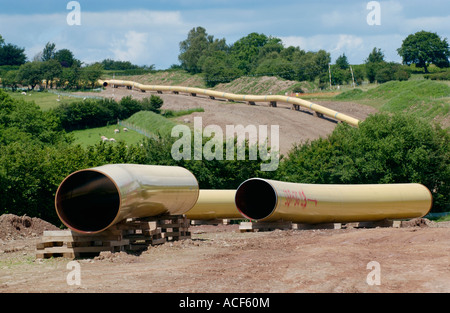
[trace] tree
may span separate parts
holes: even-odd
[[[374,47],[372,51],[369,55],[365,62],[368,63],[379,63],[384,61],[384,54],[381,50],[381,49]]]
[[[15,45],[8,43],[10,44],[6,44],[0,45],[0,66],[5,65],[21,65],[25,63],[26,61],[25,49],[19,47]]]
[[[43,62],[39,62],[33,61],[35,62],[30,62],[22,65],[19,69],[17,74],[18,76],[18,80],[24,85],[30,85],[32,90],[34,89],[36,85],[41,84],[43,79],[43,73],[41,63]]]
[[[85,82],[85,85],[90,85],[91,88],[95,88],[96,84],[97,85],[98,81],[102,74],[103,69],[103,65],[100,63],[96,63],[81,69],[83,70],[82,71],[82,78]]]
[[[53,43],[48,42],[42,52],[42,61],[48,61],[55,58],[56,50],[56,45]]]
[[[230,52],[232,56],[237,62],[236,67],[243,71],[246,74],[250,73],[252,69],[256,67],[260,50],[267,43],[269,39],[266,35],[256,33],[252,33],[236,41],[231,47]]]
[[[70,50],[66,49],[61,49],[56,52],[54,56],[55,59],[58,60],[63,67],[66,68],[73,67],[71,66],[76,65],[79,67],[81,66],[81,62],[79,60],[75,59],[73,54]]]
[[[50,89],[51,87],[52,89],[55,78],[61,78],[62,72],[62,66],[57,60],[51,59],[50,60],[42,62],[41,67],[43,77],[46,81],[46,87],[47,89],[50,82]]]
[[[62,73],[59,81],[58,82],[58,86],[70,89],[78,89],[79,87],[79,83],[81,75],[81,70],[78,66],[74,65],[72,67],[68,68],[64,68],[62,69]]]
[[[5,87],[9,87],[14,91],[16,90],[19,84],[19,81],[17,77],[17,71],[7,71],[2,77],[2,85]]]
[[[409,35],[403,42],[401,47],[397,51],[403,60],[403,64],[408,64],[406,65],[414,64],[418,67],[424,68],[425,73],[428,73],[428,65],[433,64],[439,67],[449,67],[450,48],[447,39],[442,39],[435,33],[422,31]]]
[[[384,60],[384,56],[383,52],[375,47],[369,55],[365,62],[366,71],[366,75],[370,83],[374,83],[376,80],[376,75],[385,62]]]
[[[213,41],[213,36],[208,35],[205,28],[201,27],[197,27],[190,30],[188,34],[188,38],[180,43],[180,52],[179,59],[183,68],[191,73],[197,73],[201,72],[201,68],[198,63],[199,59],[208,48],[209,43]]]
[[[339,56],[336,60],[336,64],[339,68],[344,70],[349,69],[349,65],[348,60],[345,54],[345,52],[343,55]]]

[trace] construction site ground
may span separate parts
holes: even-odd
[[[80,285],[69,285],[67,280],[73,270],[67,258],[36,259],[35,254],[36,245],[40,239],[39,232],[56,227],[35,218],[33,223],[20,224],[21,217],[6,215],[0,217],[0,293],[57,293],[64,292],[87,293],[137,293],[295,293],[300,292],[323,293],[417,293],[450,292],[450,222],[435,223],[422,218],[410,221],[408,227],[394,228],[367,228],[292,230],[276,230],[265,232],[240,232],[238,224],[190,226],[192,238],[149,247],[141,253],[103,252],[97,257],[75,259],[80,269]],[[378,276],[374,276],[373,262],[378,262]],[[374,284],[374,277],[379,277],[379,284]]]

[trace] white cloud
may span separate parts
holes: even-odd
[[[369,26],[365,20],[369,11],[366,7],[368,1],[291,1],[276,3],[262,1],[254,6],[247,1],[234,1],[234,5],[228,5],[228,1],[222,0],[215,6],[207,5],[203,8],[197,0],[192,6],[183,0],[180,9],[174,4],[166,4],[170,11],[149,10],[153,5],[144,5],[142,10],[124,10],[125,5],[118,6],[112,3],[104,11],[96,12],[85,11],[86,5],[81,8],[81,26],[68,26],[66,20],[68,12],[63,8],[59,14],[22,14],[16,15],[0,14],[0,33],[6,41],[25,48],[29,59],[42,50],[47,42],[54,42],[58,49],[67,48],[74,52],[76,57],[86,63],[90,63],[108,58],[123,59],[142,65],[155,64],[157,68],[165,68],[178,61],[179,49],[179,42],[185,39],[190,29],[197,26],[204,26],[208,33],[216,38],[225,38],[228,45],[252,32],[262,33],[281,38],[286,46],[299,46],[306,51],[316,51],[323,49],[330,52],[333,60],[344,52],[352,63],[362,63],[374,47],[381,48],[386,55],[386,59],[395,61],[399,60],[396,50],[407,35],[423,29],[429,31],[437,32],[442,37],[450,38],[450,17],[448,13],[448,4],[443,1],[429,0],[425,8],[420,0],[407,1],[395,0],[379,1],[381,5],[381,26]],[[164,7],[160,2],[158,8]]]
[[[148,37],[146,33],[141,33],[134,31],[128,31],[125,35],[123,39],[115,40],[111,43],[110,49],[114,54],[113,59],[117,60],[126,61],[130,60],[139,61],[139,63],[144,60],[145,55],[148,48]]]

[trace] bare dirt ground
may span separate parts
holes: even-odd
[[[179,121],[193,123],[195,117],[202,117],[203,128],[209,125],[219,125],[226,137],[226,125],[241,125],[245,127],[249,125],[261,126],[267,126],[269,142],[272,137],[271,125],[279,125],[279,146],[281,154],[286,154],[294,144],[300,144],[308,140],[312,140],[327,136],[333,131],[337,124],[336,120],[316,117],[313,112],[307,109],[300,111],[291,110],[291,105],[279,103],[277,108],[272,108],[266,103],[258,103],[254,106],[243,103],[238,103],[221,100],[213,100],[199,95],[195,97],[184,94],[175,95],[166,93],[158,95],[165,101],[162,109],[180,110],[196,108],[203,108],[205,112],[196,112],[190,115],[178,118]],[[349,115],[363,121],[369,114],[375,113],[376,109],[368,106],[347,102],[323,101],[314,101],[316,103],[342,113]],[[155,93],[148,92],[144,93],[136,90],[131,91],[124,88],[108,88],[101,92],[100,96],[119,100],[123,97],[131,95],[135,98],[141,99]],[[254,136],[249,139],[258,140]]]
[[[183,240],[150,247],[140,254],[102,252],[98,257],[76,260],[80,266],[80,285],[68,285],[67,278],[73,269],[67,265],[73,260],[63,258],[47,259],[36,259],[34,253],[39,236],[29,234],[24,236],[24,230],[11,231],[8,238],[3,231],[0,240],[0,293],[13,293],[43,292],[47,293],[66,292],[84,293],[89,292],[113,293],[145,292],[168,293],[293,293],[301,292],[324,293],[419,293],[450,292],[450,222],[434,223],[424,219],[412,220],[410,227],[394,228],[353,229],[281,230],[266,232],[240,233],[237,225],[217,225],[191,226],[192,239]],[[367,282],[372,281],[373,267],[368,266],[371,261],[379,262],[380,285],[372,285]],[[4,229],[6,220],[0,226]]]

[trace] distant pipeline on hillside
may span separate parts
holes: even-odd
[[[297,97],[276,95],[243,95],[217,91],[205,89],[180,86],[146,85],[131,81],[119,80],[99,80],[99,84],[105,87],[110,86],[117,87],[122,86],[131,89],[135,88],[144,91],[166,92],[179,93],[187,93],[193,96],[200,95],[208,96],[212,99],[219,98],[236,101],[243,101],[252,104],[256,102],[268,102],[275,107],[277,102],[282,102],[291,104],[295,106],[301,107],[315,111],[319,115],[325,116],[348,124],[352,126],[358,127],[360,120],[342,113],[330,109],[314,103],[301,99]]]

